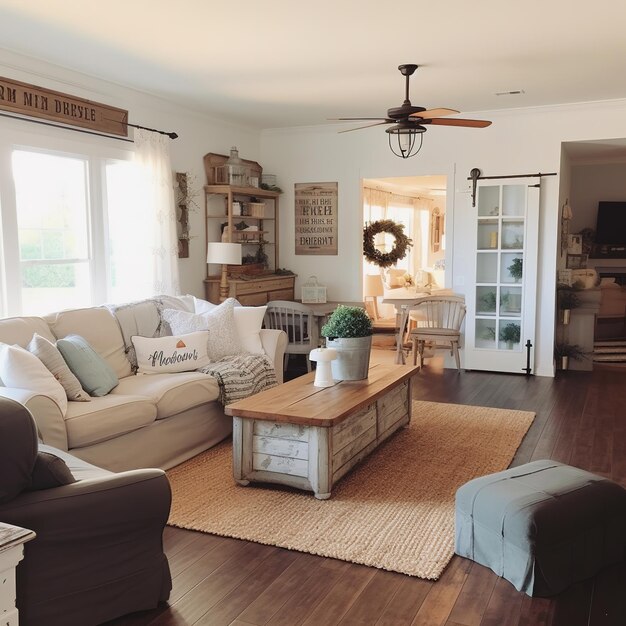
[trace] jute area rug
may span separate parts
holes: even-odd
[[[506,469],[535,416],[533,412],[415,401],[411,426],[399,431],[344,477],[333,489],[331,500],[317,501],[311,493],[277,486],[255,484],[245,487],[237,485],[232,478],[230,441],[225,442],[168,471],[173,493],[170,525],[302,551],[434,580],[438,579],[454,553],[454,498],[457,488],[472,478]]]

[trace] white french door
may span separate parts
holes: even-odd
[[[477,184],[476,206],[472,207],[470,198],[467,210],[473,212],[474,233],[472,249],[473,279],[466,296],[467,311],[465,353],[465,368],[470,369],[522,373],[527,365],[527,341],[531,342],[529,366],[533,372],[534,364],[535,331],[540,178],[512,178],[514,179],[479,180]]]

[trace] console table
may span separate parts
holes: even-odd
[[[3,626],[18,626],[18,612],[15,601],[16,597],[15,569],[23,557],[23,544],[35,538],[36,534],[30,530],[6,524],[0,522],[0,621]]]
[[[256,306],[263,305],[272,300],[294,300],[294,289],[295,275],[285,275],[270,274],[253,276],[246,278],[229,278],[229,296],[237,299],[243,306]],[[204,282],[206,299],[211,302],[220,303],[219,294],[220,277],[208,277]]]

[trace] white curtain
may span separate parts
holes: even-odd
[[[147,276],[142,289],[151,293],[135,294],[139,297],[161,294],[178,295],[180,291],[178,264],[178,246],[173,178],[169,150],[170,139],[157,133],[136,129],[134,134],[135,144],[135,162],[138,167],[139,180],[136,211],[140,229],[135,238],[137,248],[135,252],[147,260]]]

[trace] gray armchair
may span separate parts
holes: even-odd
[[[84,462],[66,453],[38,443],[34,420],[24,405],[0,397],[0,521],[34,530],[38,536],[25,545],[24,559],[17,568],[17,603],[21,625],[86,626],[98,624],[131,612],[153,608],[170,597],[171,581],[168,562],[162,548],[162,533],[169,514],[171,495],[168,481],[163,471],[152,469],[113,473]],[[69,469],[59,462],[60,457]]]

